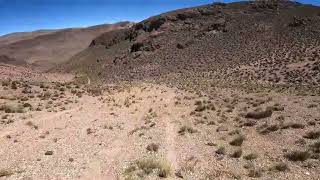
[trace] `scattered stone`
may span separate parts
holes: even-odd
[[[45,155],[53,155],[53,151],[47,151],[46,150]]]

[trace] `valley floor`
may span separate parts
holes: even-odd
[[[250,179],[254,178],[275,179],[320,179],[320,103],[320,96],[298,96],[270,93],[248,94],[236,91],[220,90],[213,94],[192,93],[161,85],[139,83],[129,86],[109,88],[100,95],[98,89],[90,89],[71,83],[38,83],[30,84],[22,82],[3,82],[0,91],[0,113],[1,117],[0,130],[0,179],[138,179]]]

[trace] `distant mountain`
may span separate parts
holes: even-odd
[[[37,30],[39,31],[27,32],[21,32],[11,33],[6,35],[0,36],[0,46],[7,45],[18,41],[30,39],[34,38],[38,36],[44,35],[56,32],[58,30]]]
[[[72,56],[86,48],[95,37],[103,33],[113,30],[117,29],[121,29],[130,27],[133,24],[129,22],[121,22],[114,24],[107,24],[89,27],[87,28],[73,28],[57,30],[44,30],[29,32],[15,33],[3,36],[0,36],[0,55],[5,56],[9,58],[20,62],[24,62],[30,65],[39,69],[45,70],[50,68],[60,63],[68,60]]]

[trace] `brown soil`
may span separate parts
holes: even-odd
[[[0,139],[2,146],[0,153],[1,162],[0,169],[13,173],[5,178],[12,179],[28,178],[37,179],[135,179],[160,179],[157,170],[149,172],[137,169],[135,163],[145,160],[153,162],[162,161],[161,166],[169,165],[168,175],[169,179],[201,179],[250,179],[253,173],[264,178],[279,179],[319,179],[319,151],[312,151],[310,147],[320,139],[307,139],[305,134],[319,130],[320,122],[319,105],[320,99],[316,97],[304,97],[274,93],[267,93],[249,94],[238,91],[217,90],[213,93],[200,95],[160,85],[145,83],[132,84],[128,86],[109,86],[102,95],[95,96],[100,89],[88,89],[83,86],[79,88],[74,84],[48,83],[36,84],[28,84],[29,94],[22,93],[26,85],[20,81],[17,90],[12,90],[9,86],[2,87],[0,103],[14,107],[28,103],[32,108],[24,107],[22,113],[7,113],[0,111],[2,117]],[[245,114],[257,109],[272,107],[272,115],[262,119],[254,119],[246,118]],[[297,150],[304,151],[309,150],[312,155],[301,161],[294,161],[287,158],[287,154]],[[146,149],[151,144],[156,144],[159,148],[153,152]],[[278,164],[284,164],[285,168],[281,171],[277,170]],[[241,155],[232,155],[234,151],[241,149]],[[247,161],[249,154],[254,154],[256,158]],[[217,153],[221,147],[225,148],[223,153]]]

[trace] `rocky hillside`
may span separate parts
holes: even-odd
[[[109,32],[102,35],[93,40],[89,48],[74,56],[64,69],[66,71],[80,71],[89,74],[92,78],[107,81],[142,79],[148,78],[153,79],[158,79],[166,76],[170,78],[176,77],[190,79],[204,78],[214,84],[219,83],[228,85],[240,82],[254,83],[258,82],[267,85],[296,85],[317,86],[320,82],[319,64],[320,50],[319,44],[320,36],[320,8],[287,1],[260,1],[258,2],[239,2],[227,4],[217,3],[204,6],[174,11],[150,18],[135,25],[131,29]]]
[[[93,38],[111,30],[120,29],[129,27],[132,24],[128,22],[122,22],[115,24],[109,24],[96,26],[85,28],[75,28],[52,31],[40,31],[28,33],[16,33],[0,37],[0,55],[4,55],[17,60],[18,61],[27,63],[27,64],[35,66],[39,69],[47,69],[52,67],[57,64],[68,60],[68,59],[88,46]]]

